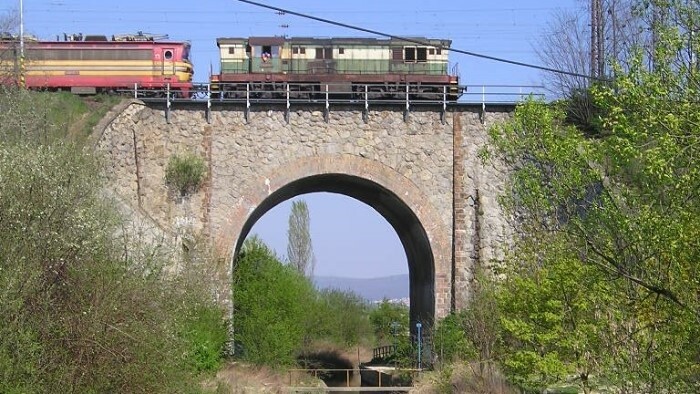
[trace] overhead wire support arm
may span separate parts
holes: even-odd
[[[409,117],[410,110],[409,93],[409,84],[410,83],[406,82],[405,89],[405,102],[404,121],[408,121]]]
[[[443,86],[442,99],[442,105],[441,120],[441,124],[445,125],[446,121],[446,117],[447,99],[447,86]]]
[[[166,123],[170,124],[170,116],[171,100],[170,83],[166,84],[166,114],[165,112],[166,118]]]
[[[246,107],[244,115],[246,123],[249,122],[251,104],[250,103],[250,83],[246,83]]]
[[[207,123],[210,124],[211,122],[211,85],[209,82],[207,85],[207,100],[206,119]]]
[[[327,123],[328,123],[330,119],[330,114],[329,116],[330,111],[329,104],[329,87],[327,83],[325,85],[325,105],[324,118],[326,122]]]
[[[286,91],[286,108],[284,116],[286,123],[290,123],[290,90],[289,83],[285,83]]]
[[[366,83],[364,86],[364,110],[362,115],[364,123],[368,123],[369,119],[369,112],[368,91],[368,86]]]

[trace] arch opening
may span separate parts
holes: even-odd
[[[431,244],[425,229],[413,210],[396,194],[380,184],[358,176],[338,173],[326,173],[301,178],[283,185],[263,199],[252,211],[243,225],[235,246],[234,257],[238,253],[244,241],[257,221],[268,211],[282,202],[297,196],[310,193],[323,192],[336,193],[353,198],[370,206],[386,220],[396,233],[405,252],[408,265],[411,328],[415,327],[415,322],[420,322],[425,326],[431,326],[435,315],[435,264]]]

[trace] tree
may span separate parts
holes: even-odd
[[[409,310],[407,306],[397,303],[393,303],[385,299],[370,311],[369,319],[372,325],[378,345],[386,345],[392,342],[397,335],[400,339],[408,336],[410,331],[409,324]]]
[[[103,186],[99,163],[86,148],[68,139],[66,123],[54,120],[46,98],[60,96],[12,90],[2,93],[0,105],[13,111],[0,111],[0,260],[0,392],[52,393],[57,387],[66,392],[180,392],[196,389],[192,358],[199,341],[182,333],[192,333],[190,320],[196,320],[202,309],[193,310],[192,297],[198,300],[197,307],[209,311],[215,309],[208,300],[183,292],[181,283],[166,275],[164,268],[169,261],[159,255],[155,247],[119,236],[122,222]],[[216,322],[220,312],[205,320]]]
[[[330,341],[344,347],[356,345],[372,337],[372,329],[369,319],[369,306],[366,300],[351,291],[332,289],[322,289],[317,292],[317,303],[314,307],[315,313],[310,314],[316,317],[308,322],[307,332],[313,335],[313,339],[318,339]]]
[[[585,76],[604,79],[612,76],[614,64],[625,66],[632,48],[644,47],[650,40],[649,29],[650,25],[641,11],[643,4],[637,0],[586,0],[580,2],[586,5],[578,9],[560,11],[555,14],[542,35],[535,50],[542,63],[550,68],[566,71],[577,75],[545,71],[545,80],[548,90],[560,97],[568,97],[572,92],[586,91],[594,80]],[[594,4],[601,4],[596,13],[592,9]]]
[[[0,84],[5,85],[11,85],[18,81],[19,73],[19,44],[15,45],[6,45],[4,49],[0,49]],[[0,35],[4,35],[0,39],[7,40],[16,37],[9,32],[16,32],[19,25],[18,20],[19,13],[15,10],[12,10],[0,15]],[[10,33],[10,37],[6,36]]]
[[[289,218],[288,237],[287,256],[289,263],[301,273],[309,277],[313,276],[313,272],[315,267],[315,259],[310,232],[310,221],[308,208],[305,200],[293,201],[291,212]]]
[[[603,134],[597,139],[588,138],[580,130],[566,123],[565,104],[527,103],[518,108],[513,122],[493,130],[493,140],[502,158],[514,169],[510,188],[504,204],[518,220],[520,232],[507,264],[499,300],[504,350],[500,357],[512,379],[527,387],[540,387],[574,375],[586,391],[594,385],[591,375],[622,392],[693,392],[698,388],[700,352],[695,344],[700,331],[700,282],[699,278],[700,218],[700,134],[696,131],[700,116],[698,72],[691,59],[699,40],[691,33],[700,23],[700,13],[696,4],[682,1],[649,1],[647,13],[666,5],[665,17],[653,25],[654,46],[630,50],[626,70],[618,66],[615,81],[591,87],[591,98],[598,109]],[[653,63],[648,62],[648,53],[653,54]]]
[[[557,97],[567,100],[567,119],[591,134],[598,133],[596,121],[597,117],[597,110],[589,93],[589,87],[613,77],[613,65],[618,64],[624,68],[627,63],[627,56],[633,46],[641,47],[645,40],[649,40],[648,28],[635,6],[636,0],[588,0],[580,2],[587,5],[578,9],[558,11],[554,16],[534,49],[543,65],[553,69],[565,71],[566,73],[544,71],[545,88]],[[592,7],[597,4],[601,7]]]
[[[245,242],[235,266],[233,280],[234,315],[233,320],[235,340],[242,348],[242,358],[254,363],[274,366],[285,365],[293,365],[304,344],[306,322],[315,302],[313,288],[309,280],[289,265],[283,265],[271,250],[257,238],[251,238]]]

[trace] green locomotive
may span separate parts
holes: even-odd
[[[448,72],[448,58],[451,40],[412,38],[407,40],[364,38],[315,38],[251,37],[247,38],[217,38],[220,57],[220,73],[211,76],[213,95],[223,98],[258,97],[275,97],[310,98],[325,94],[358,98],[386,99],[397,98],[409,93],[412,98],[428,100],[456,100],[460,94],[459,79],[455,72]]]

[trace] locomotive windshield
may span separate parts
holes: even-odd
[[[183,60],[191,60],[189,59],[190,51],[190,45],[188,44],[184,44],[183,48],[182,57]]]

